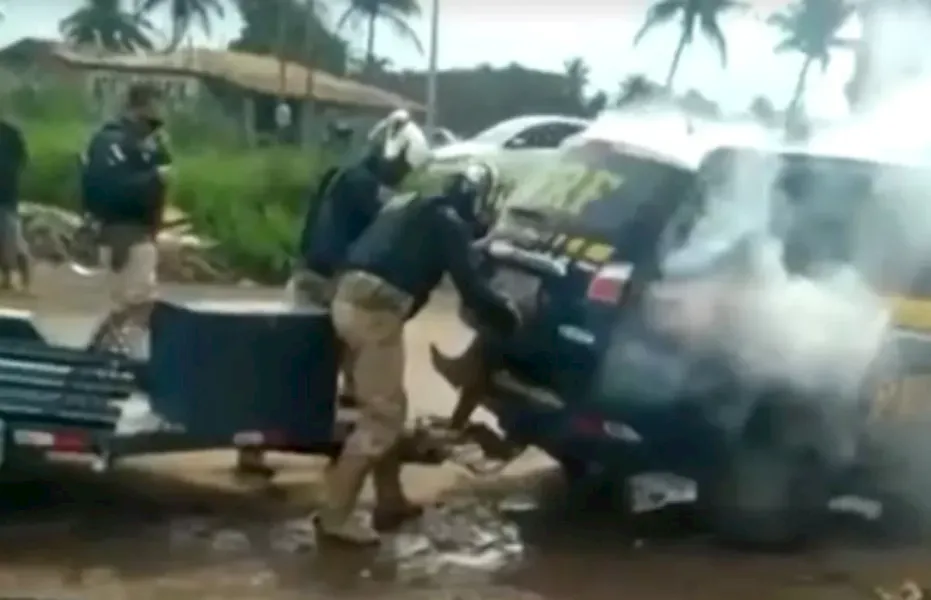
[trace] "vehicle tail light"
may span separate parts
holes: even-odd
[[[92,445],[90,437],[85,432],[60,430],[52,432],[32,430],[19,430],[14,432],[13,437],[15,445],[37,448],[58,453],[81,453],[89,450]]]
[[[601,268],[591,279],[587,292],[587,298],[591,301],[604,304],[616,304],[621,300],[623,292],[633,270],[632,265],[625,263],[614,263]]]
[[[281,432],[277,431],[243,431],[236,433],[233,437],[233,445],[238,448],[251,447],[273,447],[285,444],[287,440],[285,435]]]

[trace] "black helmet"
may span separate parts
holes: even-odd
[[[488,225],[494,218],[498,193],[500,189],[500,177],[497,168],[486,162],[471,162],[462,170],[450,176],[444,187],[444,194],[460,200],[464,203],[459,205],[461,211],[468,212],[462,216],[483,225]]]

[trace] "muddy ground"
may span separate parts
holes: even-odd
[[[413,496],[429,506],[423,521],[388,539],[378,552],[353,551],[317,543],[306,517],[318,496],[322,461],[274,455],[272,461],[283,469],[273,489],[260,490],[230,478],[231,453],[218,452],[140,458],[125,462],[115,474],[100,479],[79,464],[64,464],[37,472],[9,474],[0,491],[0,596],[40,596],[46,598],[231,598],[407,598],[605,600],[621,597],[654,600],[739,598],[819,600],[875,597],[875,586],[895,587],[905,579],[931,584],[931,555],[922,541],[884,543],[854,524],[845,524],[821,546],[796,556],[769,556],[728,552],[715,548],[678,513],[632,521],[607,507],[581,506],[568,500],[555,468],[546,457],[529,453],[499,476],[478,480],[453,467],[408,469],[404,478]],[[8,299],[9,304],[34,308],[42,329],[62,341],[79,342],[100,312],[103,300],[97,286],[54,272],[40,273],[35,299]],[[427,367],[427,342],[438,341],[447,348],[461,348],[467,337],[451,312],[452,302],[442,298],[408,328],[411,361],[407,378],[416,413],[448,410],[453,395]],[[173,294],[219,296],[266,295],[256,290],[175,288]]]

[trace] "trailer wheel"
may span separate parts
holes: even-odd
[[[735,449],[721,472],[712,483],[708,501],[702,502],[713,534],[722,544],[766,550],[790,550],[811,541],[822,529],[827,516],[827,504],[830,498],[830,471],[814,453],[790,448],[781,448],[775,444],[757,445],[748,444]]]

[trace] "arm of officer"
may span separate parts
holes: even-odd
[[[466,223],[448,206],[438,209],[434,229],[447,270],[460,294],[464,305],[476,314],[484,316],[505,330],[515,328],[519,323],[519,316],[512,302],[507,298],[491,289],[487,282],[482,276],[472,256],[474,240]]]
[[[18,170],[21,170],[27,167],[29,162],[29,156],[28,147],[22,132],[18,127],[10,126],[11,139],[12,143],[12,159]]]
[[[383,206],[382,201],[381,186],[378,180],[366,169],[349,169],[340,174],[340,178],[332,182],[332,186],[340,188],[337,192],[343,201],[351,203],[350,210],[358,216],[368,221],[373,221]]]

